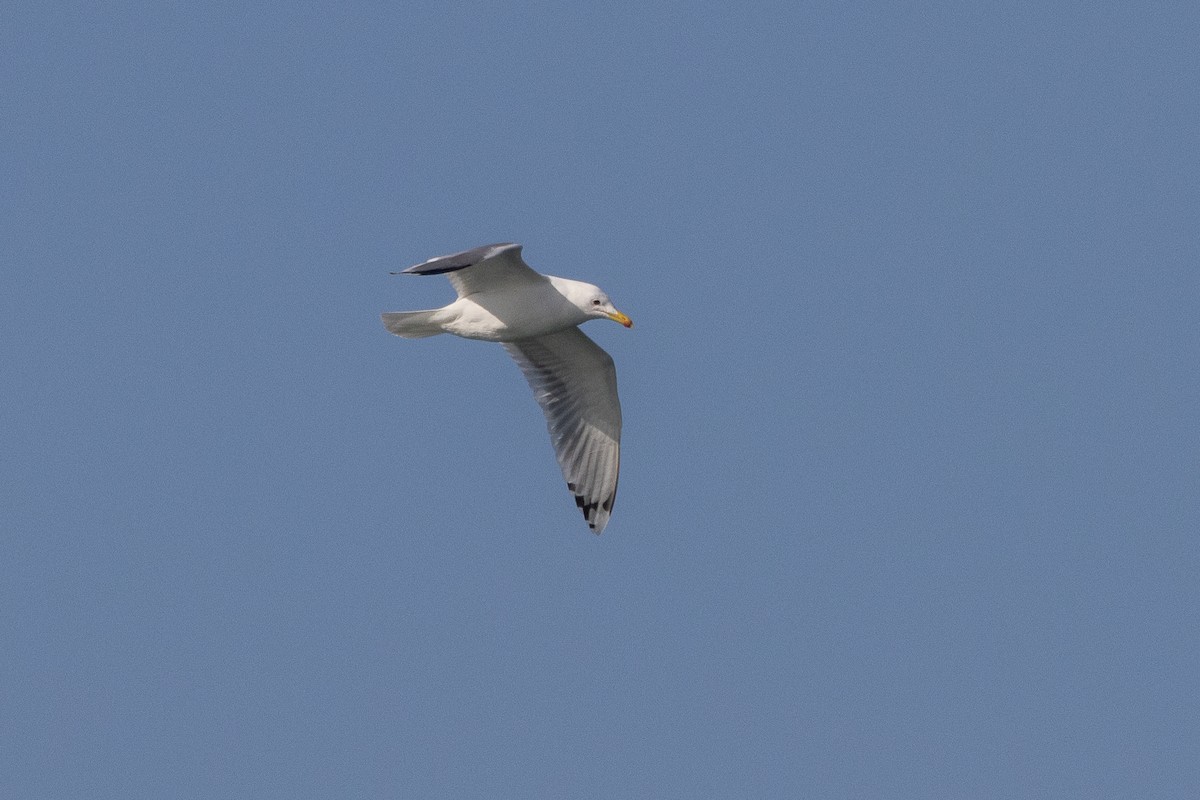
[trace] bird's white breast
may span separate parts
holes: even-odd
[[[511,291],[507,290],[473,294],[459,299],[444,309],[446,316],[443,325],[445,330],[460,337],[501,342],[538,336],[576,326],[588,318],[549,282],[531,291],[529,286],[522,286]]]

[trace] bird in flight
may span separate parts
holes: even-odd
[[[523,262],[520,244],[500,242],[429,260],[395,274],[432,275],[445,273],[459,297],[443,308],[419,311],[382,313],[382,322],[388,331],[404,338],[422,338],[442,333],[501,343],[522,370],[546,418],[551,440],[567,485],[591,530],[599,535],[609,521],[615,499],[619,475],[621,419],[614,361],[577,327],[590,319],[610,319],[630,329],[632,321],[616,309],[603,291],[590,283],[539,274]]]

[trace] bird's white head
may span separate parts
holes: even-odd
[[[606,294],[597,286],[583,282],[563,279],[555,279],[554,283],[561,293],[584,314],[586,318],[605,318],[619,323],[627,328],[631,328],[633,324],[630,318],[616,309]]]

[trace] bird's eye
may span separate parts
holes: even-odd
[[[601,300],[597,299],[593,299],[592,303],[595,307],[601,305]]]

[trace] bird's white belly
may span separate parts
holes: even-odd
[[[442,326],[447,332],[466,338],[502,342],[538,336],[572,327],[583,321],[577,309],[556,292],[550,291],[539,303],[531,304],[529,296],[518,297],[502,294],[489,296],[482,304],[471,297],[461,298],[445,308],[446,318]]]

